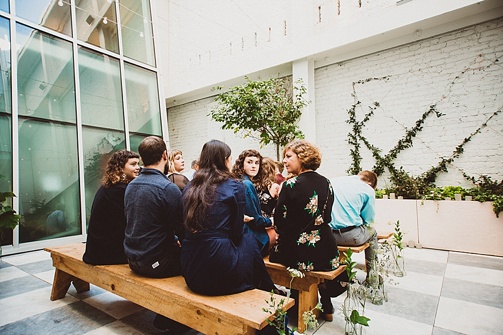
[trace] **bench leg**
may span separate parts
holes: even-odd
[[[67,273],[56,268],[54,278],[51,295],[50,300],[52,301],[64,298],[70,286],[73,276]]]
[[[310,286],[308,291],[299,291],[299,296],[298,303],[299,301],[298,310],[298,332],[303,333],[305,332],[306,325],[304,323],[303,317],[303,313],[311,310],[317,306],[318,302],[318,287],[316,284]],[[316,309],[315,313],[319,312]]]
[[[78,278],[74,277],[73,276],[72,283],[78,293],[82,293],[90,290],[90,284]]]
[[[80,293],[91,290],[89,283],[84,281],[56,268],[54,278],[51,294],[50,300],[52,301],[64,298],[72,282],[78,293]]]

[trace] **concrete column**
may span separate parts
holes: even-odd
[[[305,58],[294,61],[292,65],[293,81],[302,80],[302,84],[306,87],[307,91],[304,97],[309,102],[307,106],[304,107],[301,117],[299,121],[299,126],[305,136],[305,139],[314,143],[316,142],[316,126],[315,103],[314,80],[314,60],[309,58]]]

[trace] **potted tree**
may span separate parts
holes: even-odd
[[[264,81],[253,81],[246,77],[246,83],[232,88],[220,94],[214,99],[220,104],[210,112],[211,119],[222,123],[222,129],[231,129],[236,133],[240,131],[244,132],[244,137],[257,137],[261,146],[274,142],[276,149],[276,159],[280,158],[280,147],[285,145],[293,139],[304,137],[297,124],[303,109],[308,103],[304,98],[306,89],[299,80],[292,85],[289,81],[278,78],[274,78]],[[216,90],[222,90],[218,86]]]

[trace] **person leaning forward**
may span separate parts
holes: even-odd
[[[162,278],[181,275],[181,265],[180,260],[181,246],[180,242],[183,238],[184,230],[182,220],[181,191],[175,184],[170,181],[164,173],[168,161],[166,144],[161,138],[154,136],[148,136],[140,143],[138,150],[144,165],[139,176],[128,185],[125,195],[125,209],[126,223],[124,249],[130,268],[136,273],[145,277]],[[156,328],[174,331],[183,331],[189,329],[182,325],[158,314],[153,322]]]

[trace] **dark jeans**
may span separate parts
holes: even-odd
[[[161,258],[147,262],[139,262],[128,259],[129,265],[132,271],[140,275],[151,278],[163,278],[177,276],[182,274],[180,259],[180,248],[172,248],[173,253],[168,254]]]
[[[327,280],[323,283],[318,286],[319,293],[320,293],[322,308],[324,314],[334,314],[334,308],[330,298],[336,297],[340,295],[346,291],[346,286],[342,287],[341,282],[348,282],[348,276],[346,270],[342,273],[333,280]]]

